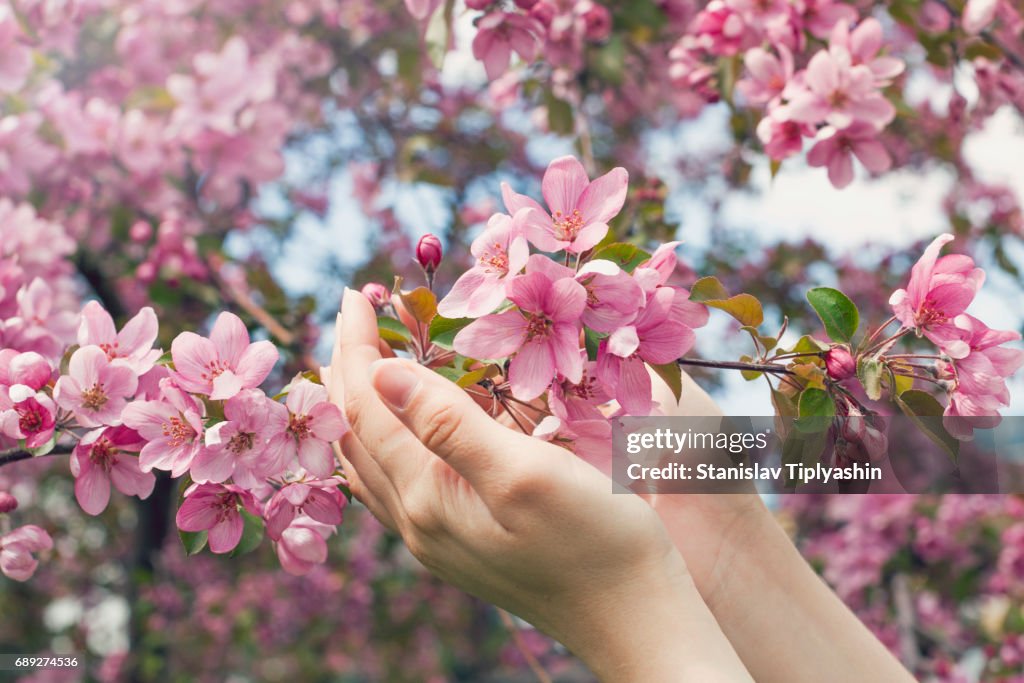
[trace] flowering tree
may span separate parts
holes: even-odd
[[[0,7],[0,517],[0,569],[9,580],[27,581],[47,557],[69,558],[80,521],[47,507],[44,492],[69,472],[80,509],[108,523],[125,496],[137,497],[134,544],[120,553],[150,604],[163,604],[157,575],[183,580],[164,535],[174,523],[188,552],[239,553],[256,550],[265,536],[283,570],[329,584],[324,563],[349,498],[329,445],[346,427],[318,380],[318,327],[330,314],[340,282],[388,282],[395,271],[410,282],[418,256],[428,287],[364,288],[381,310],[381,336],[497,406],[526,429],[600,462],[608,456],[608,401],[632,415],[654,411],[646,365],[671,383],[676,366],[734,368],[753,379],[769,378],[780,415],[864,417],[830,436],[848,459],[868,458],[877,445],[878,399],[914,414],[946,413],[943,432],[931,435],[949,448],[1009,402],[1004,380],[1021,364],[1013,332],[993,331],[965,311],[984,279],[969,253],[1020,281],[1013,257],[1023,226],[1012,190],[984,182],[963,155],[964,140],[998,113],[1024,106],[1024,57],[1019,10],[1007,1],[865,3],[816,0],[600,3],[589,0],[360,2],[348,0],[122,2],[118,0],[6,0]],[[677,263],[675,227],[665,221],[666,184],[648,158],[647,134],[723,111],[733,145],[699,158],[675,158],[684,178],[710,197],[746,186],[757,164],[778,175],[802,157],[840,188],[856,182],[858,165],[878,178],[902,168],[947,167],[957,178],[944,204],[952,234],[933,241],[909,274],[905,255],[888,253],[870,270],[850,256],[833,259],[815,242],[687,253],[689,264]],[[308,222],[332,216],[331,180],[342,175],[351,183],[351,201],[376,230],[360,263],[320,262],[327,285],[309,294],[283,288],[275,254]],[[710,307],[732,316],[753,348],[742,358],[703,358],[694,352]],[[444,237],[419,242],[402,218],[403,190],[429,188],[448,212]],[[542,176],[525,143],[544,134],[575,144],[578,158],[558,158]],[[479,78],[452,79],[451,64],[467,54],[482,66]],[[920,82],[949,89],[943,106],[914,94]],[[136,614],[131,631],[136,641],[159,626]],[[538,646],[520,642],[519,655],[534,664]],[[830,284],[808,276],[810,267],[833,271]],[[371,573],[352,570],[354,585],[371,586]],[[955,233],[957,254],[939,257]],[[375,554],[369,541],[348,558]],[[965,72],[977,92],[960,94]],[[495,214],[498,178],[505,211]],[[808,333],[793,342],[786,327]]]

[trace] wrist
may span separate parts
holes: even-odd
[[[588,665],[601,681],[620,683],[674,683],[687,682],[716,683],[720,681],[749,680],[737,656],[722,633],[703,600],[680,554],[673,550],[658,565],[634,573],[601,593],[597,602],[589,605],[572,625],[574,634],[563,641]],[[590,625],[585,631],[577,628],[582,624]]]
[[[766,554],[778,547],[777,543],[763,543],[767,536],[773,539],[782,532],[772,514],[757,494],[689,494],[656,496],[650,501],[665,526],[672,542],[684,559],[697,590],[715,615],[736,597],[735,590],[756,590],[756,585],[751,585],[742,580],[740,574],[752,562],[763,566]]]

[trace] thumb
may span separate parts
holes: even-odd
[[[515,453],[517,461],[529,456],[538,445],[532,438],[504,427],[489,416],[462,390],[436,373],[414,362],[402,359],[384,359],[373,362],[370,369],[371,384],[385,404],[416,438],[474,486],[499,479],[510,469],[508,453]]]

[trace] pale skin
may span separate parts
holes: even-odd
[[[341,441],[342,461],[355,496],[386,525],[400,534],[414,556],[440,578],[522,617],[567,646],[603,681],[668,682],[913,680],[811,570],[755,495],[653,495],[646,498],[612,494],[606,476],[565,450],[499,424],[462,391],[432,371],[407,360],[382,357],[373,309],[363,295],[347,290],[339,320],[339,341],[325,378],[333,400],[344,408],[353,428]],[[679,413],[708,415],[720,412],[703,392],[686,377],[688,399],[682,406],[667,398]]]

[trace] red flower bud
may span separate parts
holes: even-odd
[[[379,283],[372,282],[367,284],[361,289],[361,293],[368,299],[375,309],[380,309],[387,305],[390,301],[390,293],[384,285]]]
[[[844,346],[834,346],[825,354],[825,362],[828,375],[833,379],[837,381],[841,381],[856,375],[856,362],[848,347]]]
[[[14,496],[7,492],[0,491],[0,514],[9,513],[17,509],[18,505],[18,501]]]
[[[441,242],[435,235],[428,233],[421,238],[418,243],[416,249],[416,259],[423,269],[429,273],[433,272],[441,262],[443,252]]]

